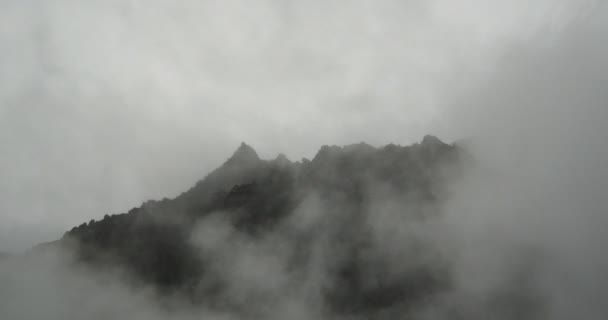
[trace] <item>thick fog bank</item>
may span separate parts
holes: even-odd
[[[71,252],[30,253],[24,256],[0,256],[0,317],[4,319],[96,319],[119,318],[142,319],[243,319],[371,318],[357,313],[337,314],[329,309],[319,293],[325,289],[336,264],[349,258],[335,253],[349,246],[359,230],[366,230],[365,250],[361,257],[376,274],[360,286],[388,287],[392,280],[401,281],[404,274],[430,274],[438,289],[412,306],[400,303],[372,315],[378,319],[410,319],[431,320],[454,319],[606,319],[604,299],[608,294],[608,258],[604,247],[607,240],[608,140],[608,17],[605,4],[599,3],[558,20],[567,22],[528,37],[510,39],[498,59],[479,60],[481,66],[457,65],[466,71],[447,77],[434,99],[438,111],[429,130],[443,138],[456,139],[471,157],[463,176],[446,182],[445,196],[439,206],[424,206],[372,180],[363,197],[370,199],[359,229],[349,232],[343,227],[352,223],[349,203],[327,202],[319,194],[309,193],[280,226],[262,237],[251,237],[236,230],[218,213],[197,222],[190,242],[203,257],[213,257],[208,270],[226,285],[220,300],[200,305],[179,295],[169,297],[138,283],[124,270],[94,270],[72,263]],[[116,195],[106,191],[93,198],[53,194],[51,202],[72,203],[54,208],[74,208],[74,212],[98,206],[84,203],[112,203],[106,208],[119,209],[139,198],[139,186],[150,181],[143,181],[126,166],[107,169],[123,178],[120,190],[135,190],[128,200],[110,201]],[[197,138],[178,146],[165,141],[171,151],[128,152],[133,168],[152,154],[162,154],[166,162],[195,168],[203,155],[174,157],[201,141]],[[120,132],[99,130],[92,137],[109,137],[119,145],[102,145],[101,150],[116,151],[110,159],[122,159],[130,144],[120,140]],[[198,176],[168,181],[171,187],[151,190],[145,195],[179,191],[184,181],[197,180]],[[254,132],[268,123],[253,125],[226,129],[231,137]],[[312,245],[298,268],[293,268],[302,240]],[[180,117],[180,137],[188,136],[196,125]],[[351,132],[336,136],[326,127],[321,135],[343,141],[359,128],[351,124]],[[234,101],[227,98],[229,85],[216,90],[214,102]],[[63,176],[49,169],[42,181],[55,185]],[[212,164],[225,156],[228,146],[215,148]],[[417,219],[403,214],[415,212],[433,213],[430,219]],[[378,91],[379,101],[400,101],[398,97]],[[82,165],[83,173],[98,158],[89,153]],[[31,193],[5,188],[17,195],[44,194],[34,187]],[[275,111],[287,101],[271,95]],[[159,136],[169,136],[171,129],[159,124]],[[281,120],[286,114],[278,110],[274,123],[293,124]],[[155,129],[157,114],[143,119]],[[353,83],[354,92],[367,86],[368,81]],[[182,96],[180,81],[174,82],[175,96]],[[355,113],[349,124],[365,118],[365,113]],[[106,181],[88,177],[73,184]],[[53,163],[64,163],[61,154],[47,159]],[[365,52],[352,58],[353,65],[366,58]],[[259,142],[277,133],[258,133]],[[32,210],[43,216],[46,209],[33,205]],[[325,117],[315,110],[306,120]],[[311,138],[297,154],[318,141]],[[150,140],[126,134],[137,143]],[[383,133],[394,134],[400,126],[395,125]],[[80,151],[93,149],[85,140]],[[140,171],[156,171],[157,163]],[[17,156],[33,160],[32,152]],[[191,175],[201,169],[190,169],[182,175]],[[17,207],[13,204],[2,207],[7,212]],[[129,132],[131,120],[120,127]],[[5,175],[15,181],[23,174]],[[203,290],[213,290],[204,283],[198,283]],[[35,199],[15,197],[31,204]],[[344,79],[356,78],[357,74],[347,74]],[[95,188],[84,194],[99,194]],[[385,269],[375,269],[379,260]],[[38,181],[34,172],[28,180]],[[64,141],[61,134],[52,140]],[[236,40],[234,50],[242,48]],[[165,70],[161,62],[156,70]],[[170,170],[159,175],[168,177]]]

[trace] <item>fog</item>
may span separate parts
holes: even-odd
[[[467,133],[463,137],[471,137],[471,147],[484,169],[477,172],[471,183],[460,190],[464,192],[460,204],[452,208],[464,216],[453,215],[456,221],[470,237],[472,254],[483,270],[470,269],[472,283],[488,272],[486,261],[499,259],[500,263],[509,263],[509,257],[500,257],[503,246],[529,246],[544,253],[548,260],[538,271],[539,290],[549,293],[549,302],[553,308],[547,318],[564,319],[581,316],[590,319],[600,319],[606,316],[597,297],[606,296],[608,285],[605,270],[607,261],[602,245],[605,241],[605,229],[608,223],[603,192],[607,184],[608,172],[605,168],[608,163],[607,94],[602,88],[608,79],[606,7],[604,6],[583,19],[572,21],[560,35],[514,46],[504,53],[495,72],[491,73],[486,83],[465,96],[456,97],[452,116],[457,129]],[[492,252],[488,257],[478,252]]]
[[[465,146],[476,160],[465,179],[454,183],[441,219],[430,224],[408,225],[393,216],[390,198],[380,197],[377,220],[367,221],[376,231],[378,248],[396,252],[389,266],[409,268],[408,249],[390,247],[406,238],[425,243],[449,257],[456,283],[453,289],[416,314],[421,319],[450,319],[455,312],[466,319],[606,319],[602,298],[608,295],[607,259],[603,245],[608,221],[604,196],[608,186],[608,60],[608,7],[598,1],[463,1],[384,1],[274,1],[250,2],[230,1],[140,2],[0,1],[0,238],[0,251],[20,252],[39,242],[56,239],[72,226],[107,213],[124,212],[146,200],[179,194],[220,164],[242,140],[252,144],[263,157],[272,158],[281,151],[293,159],[313,156],[320,145],[365,141],[374,145],[413,143],[429,132]],[[205,252],[217,253],[217,269],[235,283],[232,304],[249,306],[251,297],[258,297],[277,319],[306,319],[327,316],[315,296],[327,266],[327,239],[318,239],[318,259],[296,276],[284,272],[285,260],[291,247],[280,248],[272,238],[291,228],[318,228],[319,212],[329,211],[312,196],[278,232],[260,243],[237,235],[220,221],[204,221],[193,241]],[[152,292],[133,289],[110,275],[79,273],[52,256],[24,270],[19,263],[3,264],[0,276],[10,289],[0,291],[4,313],[22,319],[108,318],[240,318],[240,314],[185,307],[173,312],[158,306]],[[79,302],[81,292],[91,292],[91,298],[77,310],[67,306]],[[433,257],[420,256],[420,263],[434,265]],[[119,312],[105,316],[108,306]],[[268,310],[255,310],[256,314],[267,315]]]
[[[54,239],[71,226],[107,213],[123,212],[148,199],[175,196],[219,165],[242,140],[250,143],[263,156],[271,158],[281,151],[293,159],[312,157],[322,144],[346,144],[362,141],[377,145],[392,143],[410,144],[435,129],[436,122],[446,116],[451,100],[443,91],[479,87],[486,73],[502,66],[496,60],[506,51],[560,36],[573,20],[585,20],[588,12],[596,10],[592,1],[518,1],[506,3],[469,0],[458,4],[448,1],[287,1],[264,1],[253,4],[242,1],[192,1],[169,3],[162,1],[48,1],[0,1],[0,122],[1,138],[1,251],[22,251],[39,242]],[[449,140],[461,138],[460,133],[442,137]]]

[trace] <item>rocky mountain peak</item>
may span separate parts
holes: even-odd
[[[243,141],[238,148],[228,160],[226,163],[233,164],[243,164],[255,162],[260,161],[260,159],[256,151],[250,146]]]

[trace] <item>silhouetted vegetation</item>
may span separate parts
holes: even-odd
[[[174,199],[148,202],[123,214],[106,215],[99,221],[92,220],[74,228],[66,233],[61,243],[76,247],[78,259],[95,268],[111,268],[118,266],[127,268],[141,284],[153,284],[162,292],[187,295],[194,301],[210,304],[222,295],[223,285],[220,279],[207,278],[206,264],[214,257],[207,257],[190,241],[196,224],[211,215],[220,215],[233,226],[236,231],[253,238],[261,237],[277,228],[312,193],[319,195],[320,201],[334,210],[346,213],[336,219],[331,234],[331,245],[330,278],[323,293],[330,308],[347,313],[373,310],[420,301],[449,284],[449,278],[439,258],[435,266],[417,269],[405,274],[390,277],[383,271],[388,263],[381,255],[369,255],[369,230],[365,223],[365,215],[373,215],[369,197],[372,188],[385,188],[407,203],[432,210],[416,210],[402,213],[416,219],[423,219],[434,212],[432,207],[439,205],[444,194],[443,181],[456,170],[446,170],[448,166],[457,169],[461,162],[458,148],[444,143],[433,137],[425,137],[422,143],[406,147],[391,145],[377,149],[363,143],[344,147],[324,146],[311,161],[292,162],[281,156],[274,160],[260,160],[252,148],[243,144],[227,162],[189,190]],[[297,229],[285,239],[298,248],[293,250],[293,268],[297,270],[311,255],[311,248],[315,234],[298,234]]]

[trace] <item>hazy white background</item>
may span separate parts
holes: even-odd
[[[431,131],[448,140],[475,137],[482,157],[537,173],[536,188],[563,182],[584,184],[594,178],[593,189],[570,185],[562,190],[592,190],[584,195],[597,201],[605,177],[597,171],[606,165],[607,74],[608,18],[605,3],[584,0],[492,1],[473,0],[267,1],[70,1],[0,0],[0,251],[19,251],[39,242],[55,239],[72,226],[106,214],[123,212],[147,199],[178,195],[226,159],[242,140],[254,146],[263,157],[273,157],[280,151],[295,160],[313,155],[321,144],[345,144],[362,141],[377,145],[389,143],[410,144]]]

